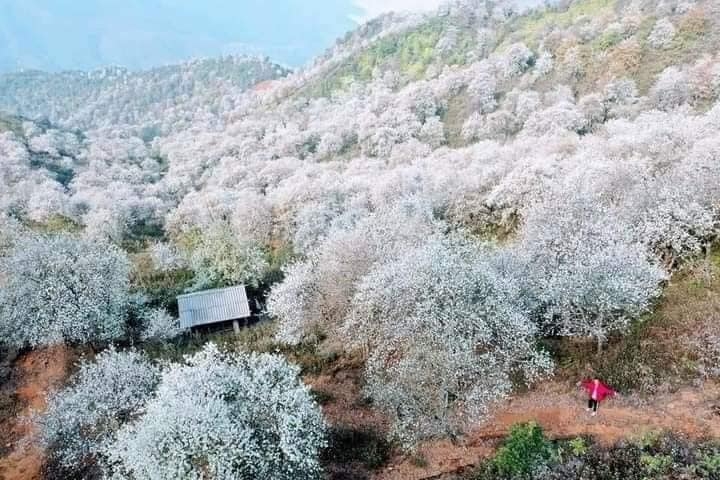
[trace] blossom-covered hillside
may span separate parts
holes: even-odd
[[[601,367],[602,352],[634,344],[660,315],[670,287],[711,288],[686,272],[715,274],[720,211],[720,6],[715,0],[570,0],[519,13],[500,0],[457,0],[430,14],[389,14],[362,25],[301,71],[289,73],[265,61],[210,60],[139,74],[116,71],[54,75],[34,73],[0,77],[0,103],[15,115],[0,118],[0,227],[0,283],[0,335],[18,348],[63,342],[101,347],[116,341],[174,361],[148,366],[154,378],[133,412],[107,411],[69,459],[51,440],[46,446],[60,466],[72,469],[78,457],[91,472],[123,478],[177,478],[178,472],[193,472],[186,478],[258,478],[315,478],[338,461],[320,453],[337,425],[319,420],[317,406],[298,379],[332,361],[358,374],[356,408],[367,408],[382,418],[382,433],[398,452],[414,452],[428,441],[460,436],[492,417],[498,402],[583,362]],[[237,284],[246,284],[268,323],[241,347],[275,355],[227,356],[211,346],[189,348],[173,321],[176,293]],[[256,464],[230,432],[229,411],[251,418],[238,395],[244,385],[263,393],[269,378],[278,378],[280,392],[267,401],[272,410],[296,394],[297,411],[283,410],[261,425],[242,424],[240,431],[272,443],[272,457]],[[711,306],[676,357],[679,382],[714,382],[720,354],[720,320]],[[193,415],[175,409],[201,376],[198,367],[217,363],[219,372],[241,363],[257,374],[202,384],[213,401],[192,403]],[[20,289],[30,269],[49,272],[34,281],[45,289],[56,284],[73,305],[70,314],[88,323],[81,333],[56,318],[65,310],[32,288]],[[107,315],[92,306],[92,291],[73,297],[75,282],[90,275],[111,285],[121,303]],[[159,455],[142,447],[168,428],[181,430],[194,420],[206,429],[185,443],[171,439]],[[620,375],[610,379],[647,393],[644,378],[656,378],[648,365],[638,364],[633,382]],[[53,400],[49,416],[84,389],[79,378]],[[19,301],[44,315],[25,315],[44,324],[17,329]],[[50,268],[78,250],[93,252],[84,265]],[[597,354],[579,358],[563,356],[567,346],[588,345]],[[298,435],[297,422],[307,422],[306,442],[295,447],[281,443]],[[89,394],[60,412],[71,417],[95,400]],[[606,478],[628,478],[618,465]],[[278,356],[310,366],[301,372]],[[32,267],[28,254],[52,265]],[[515,478],[512,468],[493,478]],[[109,275],[106,264],[124,265]],[[184,347],[195,356],[177,359]],[[52,335],[38,334],[57,322]]]
[[[89,72],[72,71],[56,73],[28,71],[0,75],[0,106],[3,110],[34,119],[42,118],[64,127],[83,130],[107,127],[119,128],[124,127],[139,130],[145,140],[149,141],[156,135],[185,126],[197,115],[208,115],[232,108],[233,99],[249,88],[264,81],[283,77],[289,73],[288,69],[261,58],[227,56],[222,58],[196,60],[181,64],[161,67],[145,71],[134,72],[118,67],[111,67]]]

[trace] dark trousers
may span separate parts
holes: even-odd
[[[591,398],[588,401],[588,407],[589,409],[593,409],[593,411],[597,411],[599,403],[598,401]]]

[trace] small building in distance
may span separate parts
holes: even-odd
[[[180,327],[186,329],[230,323],[231,321],[236,334],[240,329],[240,322],[247,323],[252,314],[251,313],[244,285],[203,291],[177,296]]]

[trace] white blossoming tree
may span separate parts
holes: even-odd
[[[46,411],[37,419],[41,441],[60,465],[70,471],[84,471],[95,468],[101,468],[103,459],[102,450],[122,424],[132,418],[153,393],[160,377],[158,368],[152,365],[144,355],[133,351],[119,351],[111,348],[101,353],[92,361],[83,361],[67,387],[50,395]]]
[[[469,423],[478,421],[484,416],[490,403],[506,395],[512,388],[511,375],[518,374],[529,383],[550,371],[551,362],[534,344],[535,328],[517,300],[518,289],[514,281],[492,266],[493,251],[479,248],[463,240],[434,237],[399,260],[379,266],[364,278],[353,301],[353,309],[345,326],[348,343],[366,348],[369,353],[366,371],[368,396],[393,419],[392,435],[407,448],[412,448],[420,440],[456,432]]]
[[[673,24],[666,18],[662,18],[656,22],[648,37],[648,41],[651,46],[658,49],[662,49],[666,48],[670,45],[676,34],[676,30]]]
[[[124,253],[112,245],[65,235],[54,236],[29,234],[18,238],[7,256],[0,258],[0,321],[0,331],[7,342],[19,346],[36,346],[68,342],[73,343],[106,342],[121,338],[124,334],[129,282],[129,261]]]
[[[686,74],[676,67],[672,66],[664,70],[659,76],[656,82],[651,89],[649,96],[654,105],[659,109],[664,110],[670,110],[681,105],[689,100],[690,94],[690,84]]]
[[[534,64],[535,58],[535,54],[523,43],[516,43],[509,46],[500,59],[499,58],[500,67],[506,77],[514,77],[522,74],[530,68]]]
[[[629,227],[620,223],[620,216],[615,214],[598,198],[569,196],[564,198],[560,196],[533,206],[527,211],[522,237],[517,248],[518,254],[527,260],[528,270],[523,276],[538,303],[536,307],[543,317],[550,332],[562,335],[593,338],[597,343],[598,353],[610,333],[625,331],[633,320],[649,310],[654,299],[658,297],[666,274],[644,245],[632,240]]]
[[[332,230],[322,242],[304,261],[287,269],[284,282],[274,287],[268,299],[268,312],[279,321],[278,340],[296,345],[306,336],[319,331],[331,337],[344,320],[359,280],[379,263],[393,260],[410,248],[422,243],[425,238],[437,230],[439,226],[427,204],[415,198],[404,198],[391,207],[386,207],[360,220],[352,227],[340,226]]]
[[[179,478],[193,480],[212,478],[297,480],[318,478],[320,474],[319,452],[325,445],[325,427],[320,410],[299,378],[299,368],[290,365],[280,356],[265,354],[223,354],[212,344],[181,364],[173,366],[165,371],[155,397],[147,405],[141,417],[119,430],[116,441],[106,447],[105,453],[109,459],[108,478],[128,480],[175,480]]]
[[[229,225],[219,223],[210,227],[198,235],[194,244],[185,253],[188,265],[195,272],[195,282],[194,289],[200,289],[242,283],[256,287],[262,279],[268,268],[268,262],[264,251],[258,243],[240,238],[232,230]]]
[[[171,315],[164,309],[154,308],[142,312],[142,330],[140,336],[141,340],[146,341],[153,341],[160,342],[170,340],[182,334],[184,330],[180,327],[178,319]]]

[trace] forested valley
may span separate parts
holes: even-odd
[[[307,66],[293,71],[266,58],[226,56],[135,72],[114,66],[91,72],[17,72],[0,77],[0,479],[250,480],[355,479],[719,479],[720,467],[720,3],[715,0],[565,0],[522,11],[500,0],[455,0],[432,13],[385,14],[348,33]],[[192,332],[179,323],[178,295],[244,284],[254,315],[254,323],[235,332]],[[590,418],[575,383],[584,378],[601,378],[620,393]]]

